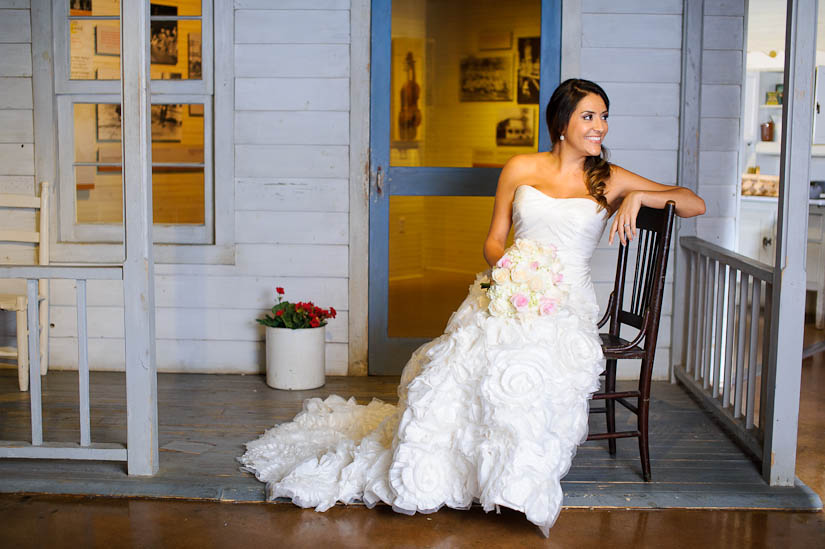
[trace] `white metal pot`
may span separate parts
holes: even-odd
[[[325,384],[325,325],[317,328],[309,328],[297,329],[266,327],[266,381],[269,386],[277,389],[300,390],[319,388]]]

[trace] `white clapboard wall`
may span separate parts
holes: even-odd
[[[31,36],[29,0],[0,0],[0,193],[34,194],[34,168]],[[0,243],[0,263],[33,263],[36,257],[33,244]],[[0,229],[38,230],[34,211],[7,211],[0,211]],[[15,329],[14,313],[0,313],[0,345],[15,345]],[[24,282],[0,280],[0,293],[24,291]]]

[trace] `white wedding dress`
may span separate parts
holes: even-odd
[[[278,425],[247,445],[247,451],[238,461],[267,485],[267,498],[288,497],[297,505],[323,511],[339,502],[363,501],[368,507],[383,501],[401,513],[432,512],[445,505],[464,510],[477,500],[487,512],[502,505],[522,512],[547,535],[562,506],[561,478],[567,473],[578,444],[587,437],[588,399],[597,388],[604,365],[596,323],[599,310],[590,278],[589,262],[609,217],[593,200],[582,198],[556,199],[526,185],[518,188],[512,205],[515,236],[556,246],[569,292],[566,304],[550,317],[510,318],[489,315],[478,277],[465,300],[450,318],[444,334],[415,350],[402,372],[397,406],[374,400],[366,406],[337,396],[309,399],[293,421]]]

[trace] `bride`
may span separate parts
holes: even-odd
[[[562,506],[561,478],[567,473],[578,444],[587,437],[588,399],[597,390],[604,362],[596,325],[599,310],[590,278],[589,261],[612,214],[609,239],[625,243],[636,236],[635,218],[641,206],[660,208],[673,199],[678,216],[687,217],[704,214],[704,201],[688,189],[655,183],[608,162],[602,144],[608,130],[608,97],[599,85],[575,78],[562,83],[553,94],[546,111],[553,151],[515,156],[504,167],[499,178],[491,224],[482,252],[492,270],[478,275],[465,300],[452,315],[443,334],[414,351],[402,373],[397,406],[374,400],[366,406],[337,396],[309,399],[293,421],[276,426],[248,445],[240,463],[267,485],[267,498],[289,497],[297,505],[324,511],[339,502],[363,501],[368,507],[384,502],[400,513],[433,512],[444,506],[465,510],[478,501],[486,512],[504,506],[522,512],[547,535]],[[504,246],[512,224],[515,228],[516,244],[508,250]],[[517,294],[507,291],[520,282],[530,290]],[[516,264],[520,258],[533,258],[525,271]]]

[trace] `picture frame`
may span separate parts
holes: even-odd
[[[189,33],[187,40],[187,59],[188,71],[187,78],[191,80],[198,80],[202,79],[202,42],[201,33]]]
[[[459,101],[464,102],[486,101],[497,102],[508,102],[513,100],[513,87],[512,56],[500,56],[478,57],[472,55],[461,59],[459,74]]]
[[[204,117],[204,104],[200,103],[192,103],[194,104],[189,104],[188,109],[189,116],[194,117]]]
[[[96,140],[99,142],[121,142],[121,105],[110,103],[95,103],[96,133]]]
[[[92,0],[70,0],[69,5],[69,16],[89,16],[93,15],[92,8]]]
[[[182,124],[183,104],[152,104],[151,109],[151,128],[152,140],[155,142],[180,142],[182,139]]]
[[[95,27],[95,42],[94,46],[96,55],[120,57],[120,31],[118,26],[108,25],[102,26],[98,24]]]
[[[517,42],[518,54],[517,104],[539,104],[540,62],[540,53],[541,41],[540,37],[519,37]]]
[[[497,118],[495,135],[496,139],[496,145],[500,147],[533,147],[535,143],[536,130],[536,116],[537,108],[523,106],[521,107],[510,107],[499,109]]]
[[[169,65],[177,65],[178,61],[178,26],[177,21],[164,21],[152,20],[150,23],[150,60],[152,64]],[[150,4],[150,16],[177,16],[178,12],[177,6],[168,6],[156,4]]]

